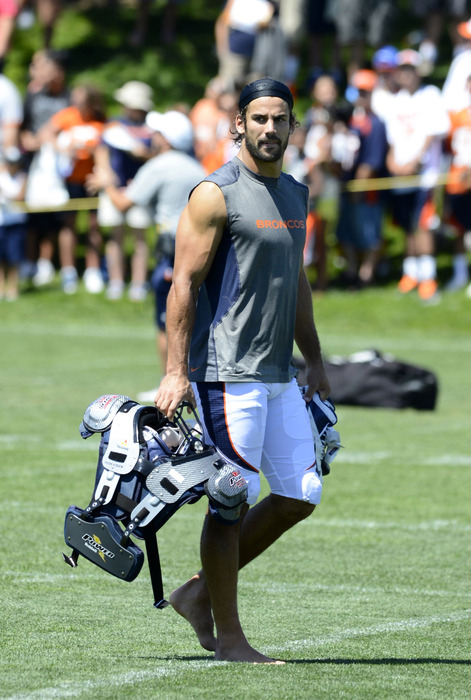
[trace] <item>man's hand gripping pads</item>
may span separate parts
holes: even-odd
[[[323,402],[317,391],[312,400],[306,403],[306,407],[309,417],[315,446],[316,460],[316,469],[320,479],[324,476],[330,473],[330,464],[335,458],[339,449],[342,447],[339,434],[333,427],[337,422],[337,417],[333,403],[327,399]],[[300,387],[301,393],[304,397],[307,387]]]

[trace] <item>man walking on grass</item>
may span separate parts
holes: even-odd
[[[241,471],[248,485],[248,502],[237,522],[228,522],[212,506],[205,519],[201,540],[202,570],[170,595],[171,606],[192,625],[203,648],[214,651],[216,659],[257,663],[277,663],[252,647],[245,637],[239,618],[237,600],[237,571],[263,552],[287,530],[311,514],[320,500],[322,485],[316,470],[314,447],[306,407],[296,382],[292,356],[294,340],[305,359],[309,386],[304,398],[309,401],[317,390],[326,399],[329,390],[313,315],[311,291],[303,269],[303,251],[308,203],[308,188],[282,172],[283,155],[296,124],[291,93],[284,84],[266,77],[248,85],[242,90],[235,125],[240,154],[208,177],[194,189],[180,219],[177,233],[174,274],[167,307],[168,368],[155,397],[155,406],[171,419],[183,399],[197,406],[206,441],[215,445],[222,457]],[[260,491],[260,470],[264,473],[272,493],[255,505]]]

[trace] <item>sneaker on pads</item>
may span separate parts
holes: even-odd
[[[39,258],[37,262],[37,269],[32,279],[34,287],[40,287],[51,283],[54,279],[55,274],[55,270],[53,265],[51,261],[47,259]]]
[[[95,267],[91,267],[86,269],[83,276],[83,280],[85,288],[89,293],[93,294],[97,294],[101,293],[104,289],[104,283],[103,276],[100,269]]]
[[[72,266],[66,266],[61,269],[60,273],[62,290],[67,294],[73,294],[77,292],[78,286],[78,277],[77,270]]]
[[[137,394],[137,401],[141,403],[146,403],[153,404],[155,396],[158,390],[158,387],[148,391],[141,392]]]
[[[417,288],[418,284],[417,280],[407,275],[403,275],[398,284],[398,291],[402,294],[406,294],[412,291]]]

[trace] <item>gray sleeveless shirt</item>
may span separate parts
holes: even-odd
[[[191,381],[264,382],[288,382],[295,374],[292,359],[298,280],[305,240],[308,192],[306,187],[284,173],[278,178],[263,177],[251,172],[237,156],[205,179],[219,186],[224,196],[227,210],[227,221],[219,247],[209,273],[199,292],[196,320],[191,342],[189,376]]]

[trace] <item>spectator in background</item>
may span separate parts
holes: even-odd
[[[17,19],[17,26],[24,31],[31,29],[35,22],[35,14],[37,14],[38,21],[43,33],[43,48],[51,48],[54,31],[58,19],[62,11],[63,0],[20,0],[21,10]]]
[[[372,110],[378,117],[384,121],[392,107],[392,103],[395,95],[398,91],[398,86],[396,80],[397,58],[399,52],[397,48],[393,46],[388,45],[382,47],[375,52],[372,58],[372,66],[378,77],[376,84],[373,90],[371,106]]]
[[[468,100],[466,92],[463,88],[470,72],[471,60],[471,19],[457,25],[457,32],[461,39],[461,43],[459,48],[449,67],[445,81],[442,88],[442,93],[447,111],[452,112],[459,111],[468,107]]]
[[[0,70],[3,70],[4,61],[10,47],[11,39],[15,25],[15,21],[20,9],[20,3],[16,0],[0,0]]]
[[[456,230],[456,234],[453,261],[453,276],[447,286],[447,291],[457,291],[467,286],[469,281],[468,261],[464,241],[464,233],[471,230],[471,64],[470,73],[466,81],[464,91],[468,100],[468,106],[462,110],[450,113],[449,149],[451,153],[451,161],[444,208],[449,222]],[[471,299],[471,284],[467,290],[467,294]]]
[[[117,187],[111,171],[97,168],[88,179],[89,191],[94,192],[101,190],[106,192],[115,206],[122,212],[129,210],[133,206],[152,207],[158,234],[157,252],[158,256],[157,263],[152,276],[152,287],[155,293],[155,305],[157,332],[156,344],[162,372],[166,370],[167,346],[165,329],[167,296],[172,282],[176,232],[178,221],[192,188],[206,176],[202,167],[190,153],[193,148],[193,130],[190,120],[183,113],[172,110],[163,114],[151,112],[147,115],[146,122],[153,133],[152,139],[157,155],[145,163],[138,171],[134,179],[124,191]],[[153,403],[156,389],[138,394],[138,401]]]
[[[365,67],[366,47],[378,48],[386,43],[391,37],[397,10],[395,0],[336,0],[335,9],[335,21],[338,41],[341,47],[348,48],[349,52],[349,58],[347,64],[347,80],[355,70]]]
[[[216,48],[219,61],[219,75],[228,89],[238,89],[250,79],[261,76],[257,74],[262,70],[262,74],[284,73],[284,47],[280,42],[280,36],[274,36],[275,40],[264,53],[270,62],[269,67],[258,64],[254,69],[254,64],[257,41],[263,31],[268,30],[274,18],[277,5],[273,0],[228,0],[217,19],[215,26]]]
[[[26,155],[30,174],[26,196],[27,203],[34,205],[35,200],[43,204],[54,203],[49,198],[51,193],[47,191],[47,182],[43,180],[41,172],[36,169],[39,159],[45,155],[40,153],[43,142],[43,128],[57,112],[70,105],[70,92],[66,83],[66,62],[67,58],[65,53],[48,49],[37,52],[31,61],[30,72],[32,80],[28,88],[24,105],[24,118],[20,132],[21,146]],[[63,216],[61,212],[45,212],[31,213],[28,218],[28,228],[26,254],[29,267],[33,275],[33,285],[40,287],[53,281],[55,273],[53,258],[58,233],[62,224]],[[37,186],[33,180],[37,176]]]
[[[95,153],[96,168],[111,169],[115,177],[115,182],[118,187],[125,187],[132,181],[142,164],[151,157],[151,131],[146,124],[146,115],[152,108],[153,91],[148,85],[139,81],[131,81],[126,83],[114,93],[115,100],[122,105],[122,114],[107,123],[102,136],[102,141]],[[134,249],[131,259],[131,279],[128,293],[131,301],[143,301],[147,294],[147,277],[148,249],[146,233],[152,222],[151,212],[146,208],[134,206],[124,213],[115,206],[105,192],[99,194],[98,226],[112,229],[106,245],[106,259],[108,276],[107,297],[112,300],[122,298],[125,282],[125,255],[124,246],[126,226],[130,228],[134,241]]]
[[[187,0],[166,0],[163,11],[160,23],[160,40],[163,44],[170,45],[175,41],[178,12],[179,5],[183,4]],[[136,15],[134,28],[128,42],[133,46],[138,47],[143,45],[147,37],[150,23],[150,10],[151,0],[137,0]]]
[[[422,60],[421,54],[411,49],[405,49],[398,54],[397,79],[400,89],[395,97],[391,111],[386,120],[387,136],[390,147],[387,158],[387,169],[392,176],[422,176],[422,183],[395,189],[391,195],[392,208],[394,222],[406,233],[406,250],[403,265],[403,273],[398,286],[400,293],[408,293],[416,289],[423,303],[432,303],[439,300],[436,278],[436,262],[434,250],[434,230],[438,224],[434,198],[434,185],[439,172],[443,139],[449,130],[449,121],[443,105],[439,89],[432,85],[422,86],[419,70]]]
[[[283,79],[286,71],[286,38],[280,23],[279,12],[280,0],[269,0],[274,8],[272,17],[269,23],[261,26],[256,36],[254,50],[250,67],[250,74],[256,79],[268,76]],[[297,2],[297,0],[290,0],[290,2]],[[251,8],[254,1],[251,0]]]
[[[459,50],[460,38],[457,32],[457,26],[467,19],[468,0],[411,0],[410,7],[411,12],[423,22],[423,31],[414,32],[419,38],[417,48],[422,57],[421,76],[428,76],[434,69],[439,53],[439,44],[444,28],[447,23],[450,37],[454,50]]]
[[[383,208],[379,193],[369,186],[368,180],[384,175],[387,149],[386,131],[384,124],[371,109],[372,94],[377,82],[376,73],[370,70],[362,69],[353,74],[350,84],[356,93],[353,111],[344,140],[345,148],[338,163],[340,179],[344,186],[355,185],[355,181],[363,181],[357,189],[342,191],[340,199],[340,208],[336,234],[346,259],[345,275],[348,286],[352,288],[369,285],[373,282],[382,240],[382,228]]]
[[[54,115],[45,128],[44,139],[53,143],[59,158],[59,166],[65,178],[70,198],[79,199],[87,196],[85,188],[86,177],[92,172],[94,164],[94,154],[104,128],[105,116],[103,96],[98,89],[90,85],[81,85],[74,88],[71,95],[72,104]],[[76,211],[67,211],[64,215],[63,225],[59,233],[59,251],[61,267],[61,280],[63,291],[68,294],[76,293],[78,285],[78,273],[76,267],[76,246],[77,242],[76,221]],[[86,290],[91,293],[100,293],[104,288],[104,282],[101,270],[101,254],[102,240],[97,221],[97,211],[89,211],[89,225],[86,245],[84,283]]]
[[[351,114],[351,105],[339,97],[338,85],[330,74],[322,74],[314,82],[311,92],[312,104],[306,112],[303,126],[306,132],[303,150],[307,172],[306,183],[309,187],[310,209],[307,224],[305,255],[305,267],[315,267],[317,274],[315,289],[324,290],[327,286],[327,252],[326,241],[329,224],[333,224],[332,211],[337,209],[339,194],[338,172],[332,169],[332,143],[335,136],[335,126],[341,114],[346,114],[347,121]]]
[[[309,129],[319,123],[324,124],[329,111],[337,102],[339,98],[339,89],[335,80],[331,75],[324,73],[316,78],[312,85],[310,93],[311,101],[311,106],[307,109],[304,121],[305,128]]]
[[[305,270],[315,269],[316,273],[316,281],[310,285],[317,290],[322,291],[327,287],[327,266],[325,232],[325,221],[319,214],[316,209],[317,202],[324,183],[321,169],[322,157],[319,151],[315,160],[308,158],[305,151],[306,141],[306,131],[305,127],[299,127],[291,135],[285,153],[283,169],[297,180],[307,186],[309,190],[309,211],[306,224],[306,239],[303,254]]]
[[[56,24],[62,10],[62,0],[36,0],[37,13],[39,22],[43,30],[44,44],[44,48],[50,48]]]
[[[307,0],[308,57],[310,69],[309,82],[311,86],[319,76],[325,74],[324,59],[324,53],[326,38],[330,37],[330,66],[331,74],[339,86],[343,81],[343,70],[340,46],[338,40],[335,19],[335,0]]]
[[[228,125],[228,120],[226,112],[221,107],[220,101],[228,91],[220,77],[216,76],[209,81],[205,88],[204,95],[193,105],[188,114],[194,130],[194,149],[195,157],[201,162],[210,154],[214,152],[217,143],[222,134],[226,133]]]
[[[308,0],[280,0],[279,5],[279,16],[280,26],[286,45],[286,54],[284,76],[284,80],[288,84],[295,90],[301,61],[301,55],[302,41],[306,33]]]
[[[19,145],[19,138],[20,128],[23,118],[23,111],[22,98],[20,92],[13,82],[0,72],[0,161],[6,149],[10,147]]]
[[[204,157],[198,159],[208,174],[220,167],[234,156],[235,148],[232,129],[238,106],[239,91],[224,91],[219,97],[218,101],[220,112],[222,116],[218,123],[215,142],[212,149],[207,151]]]
[[[4,150],[3,163],[0,167],[0,299],[4,298],[8,301],[14,301],[18,298],[19,290],[19,267],[23,259],[27,216],[25,212],[15,206],[15,201],[20,201],[24,199],[27,174],[22,166],[22,158],[19,149],[13,145]]]
[[[66,84],[66,65],[67,57],[64,52],[49,49],[36,52],[32,59],[30,68],[31,82],[27,89],[24,107],[24,117],[20,132],[21,145],[27,154],[33,154],[38,150],[41,144],[40,130],[56,112],[70,105],[70,92]]]

